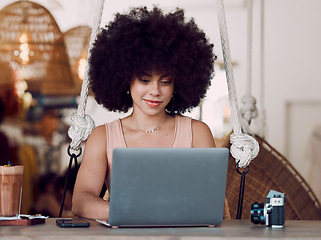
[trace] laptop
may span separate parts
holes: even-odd
[[[107,225],[113,227],[157,227],[202,226],[216,226],[222,223],[223,219],[228,160],[230,151],[226,148],[116,148],[113,152],[113,158],[111,178],[109,214],[109,221]]]

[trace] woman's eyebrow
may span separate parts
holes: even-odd
[[[137,75],[140,76],[145,76],[152,77],[152,73],[147,72],[143,72],[140,74]],[[167,73],[166,74],[162,74],[161,77],[162,78],[169,77],[172,75]]]
[[[163,78],[172,76],[169,74],[164,74],[160,76]]]
[[[152,74],[147,72],[143,72],[140,74],[139,75],[143,76],[147,76],[152,77]]]

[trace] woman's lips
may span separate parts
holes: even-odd
[[[144,100],[148,106],[153,107],[158,107],[161,103],[161,101],[157,101],[144,99]]]

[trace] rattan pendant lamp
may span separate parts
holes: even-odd
[[[23,82],[27,83],[27,91],[38,94],[45,95],[68,95],[77,93],[74,89],[75,85],[70,71],[69,62],[65,47],[63,36],[55,20],[49,11],[41,5],[28,1],[17,1],[3,8],[0,12],[0,61],[8,63],[15,74],[15,85],[19,82]]]
[[[89,43],[92,29],[88,26],[77,26],[67,31],[63,34],[64,36],[65,43],[70,65],[73,78],[76,83],[79,84],[79,88],[80,90],[82,80],[83,81],[86,64],[87,57],[88,53]]]

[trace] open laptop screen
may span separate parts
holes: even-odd
[[[225,148],[116,148],[113,153],[110,196],[109,224],[112,226],[163,226],[218,225],[222,222],[223,218],[225,194],[228,161],[229,157],[229,150]]]

